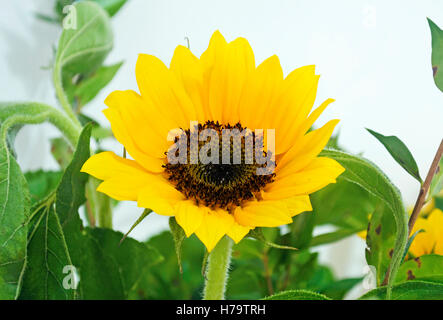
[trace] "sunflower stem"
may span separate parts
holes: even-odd
[[[233,242],[229,237],[225,236],[219,242],[209,255],[207,266],[206,277],[204,292],[204,300],[223,300],[225,297],[225,292],[226,284],[228,277],[228,271],[230,263],[231,258],[231,254]]]

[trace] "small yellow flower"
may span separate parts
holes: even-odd
[[[424,231],[417,234],[411,245],[409,251],[416,257],[427,254],[436,254],[443,255],[443,212],[438,209],[434,209],[429,215],[426,219],[421,217],[418,218],[416,222],[412,231],[412,234],[418,230],[423,229]]]
[[[90,157],[81,170],[103,181],[97,189],[115,199],[137,201],[138,206],[151,209],[159,215],[174,216],[188,237],[194,232],[210,252],[225,233],[237,243],[254,227],[273,227],[291,223],[293,215],[312,210],[309,195],[335,181],[344,169],[336,160],[317,156],[328,141],[339,120],[331,120],[319,129],[307,132],[332,99],[328,99],[311,112],[315,100],[319,76],[315,74],[315,66],[300,67],[284,78],[279,59],[274,55],[256,67],[252,49],[245,38],[238,38],[228,44],[218,31],[213,34],[208,48],[198,59],[187,47],[177,46],[169,68],[153,55],[140,54],[136,64],[136,77],[140,94],[130,90],[112,92],[104,102],[109,108],[104,110],[116,138],[126,149],[133,159],[124,159],[111,152],[103,152]],[[261,167],[257,162],[236,164],[170,164],[166,155],[176,140],[168,141],[167,137],[174,128],[181,128],[188,139],[192,129],[210,129],[217,133],[230,128],[257,130],[275,129],[275,152],[261,153],[275,156],[275,170],[270,175],[257,175],[255,170]],[[271,139],[265,134],[263,144]],[[198,127],[190,127],[194,120]]]

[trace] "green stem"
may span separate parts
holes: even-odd
[[[225,235],[219,242],[209,255],[206,275],[207,275],[204,292],[204,300],[223,300],[225,292],[226,284],[228,276],[228,271],[230,263],[233,241]]]
[[[0,122],[3,122],[7,120],[16,124],[24,123],[33,124],[41,123],[47,121],[51,123],[61,131],[73,148],[76,146],[82,127],[74,123],[64,114],[58,110],[48,105],[40,103],[32,103],[4,103],[0,104]]]
[[[70,119],[76,124],[80,126],[82,126],[81,125],[73,110],[72,111],[72,107],[64,90],[63,87],[61,75],[61,69],[58,63],[57,62],[54,66],[53,79],[56,95],[63,109]]]

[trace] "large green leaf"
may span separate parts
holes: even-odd
[[[341,176],[341,178],[358,185],[383,202],[387,209],[385,212],[387,212],[394,217],[396,228],[396,235],[394,248],[392,254],[392,261],[390,265],[390,273],[388,287],[388,297],[398,269],[402,261],[403,255],[408,239],[408,217],[403,204],[399,190],[394,186],[383,172],[375,165],[365,159],[339,151],[329,150],[324,150],[321,155],[337,160],[346,170]],[[384,274],[387,270],[377,270],[377,273]]]
[[[360,231],[366,229],[369,221],[369,215],[373,212],[377,199],[363,188],[345,179],[340,176],[335,184],[331,184],[325,188],[316,192],[310,196],[313,208],[313,216],[315,216],[315,225],[327,225],[332,224],[344,230],[355,230]]]
[[[289,291],[280,292],[271,296],[269,296],[263,299],[264,300],[331,300],[327,296],[314,292],[306,290],[287,290]]]
[[[367,129],[378,141],[382,143],[397,163],[401,165],[407,172],[421,183],[423,182],[420,176],[418,167],[416,162],[413,156],[407,147],[398,137],[394,136],[385,136],[370,129]]]
[[[72,265],[70,254],[67,246],[59,219],[54,209],[54,204],[50,201],[40,212],[39,218],[30,234],[28,242],[28,261],[25,274],[24,273],[23,288],[20,297],[22,299],[74,299],[76,295],[75,284],[72,280],[67,281],[71,275],[66,274],[72,271],[64,268]]]
[[[145,273],[147,273],[150,267],[161,262],[163,258],[156,249],[146,244],[137,241],[131,238],[127,238],[120,246],[120,240],[124,234],[109,229],[99,228],[86,228],[86,238],[83,242],[83,246],[79,244],[83,252],[76,250],[77,260],[80,271],[80,277],[79,290],[81,291],[83,299],[127,299],[130,293],[137,285]]]
[[[201,270],[201,265],[205,250],[204,246],[198,238],[194,235],[184,239],[181,249],[182,251],[182,263],[183,273],[180,273],[177,264],[177,257],[175,251],[175,244],[171,232],[165,231],[149,239],[146,244],[157,249],[164,258],[164,260],[149,269],[149,272],[144,272],[141,280],[131,291],[129,298],[132,299],[201,299],[204,280]]]
[[[398,284],[392,287],[392,292],[391,299],[396,300],[443,300],[443,284],[423,281],[418,281],[412,280],[407,282]],[[371,291],[362,296],[360,299],[386,299],[386,287],[381,287],[383,288],[378,288]]]
[[[7,120],[1,123],[0,132],[0,299],[13,299],[17,297],[20,289],[20,283],[22,271],[25,265],[26,257],[26,249],[27,229],[26,222],[29,212],[29,196],[26,181],[15,159],[10,152],[7,141],[8,131],[16,122]]]
[[[432,39],[432,56],[431,60],[432,64],[433,75],[436,86],[443,92],[443,32],[432,20],[428,18],[428,22],[430,27]]]
[[[396,279],[396,282],[403,282],[409,280],[420,280],[443,283],[443,255],[430,254],[428,255],[423,255],[414,259],[411,259],[403,263],[399,269]]]

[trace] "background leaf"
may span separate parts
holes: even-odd
[[[443,92],[443,32],[432,20],[428,18],[428,21],[431,32],[432,40],[432,56],[431,60],[432,64],[433,75],[436,86]]]
[[[403,263],[399,269],[396,279],[396,282],[403,282],[409,280],[419,280],[443,283],[443,256],[434,254],[427,255],[423,255],[414,259],[411,259]]]
[[[81,1],[73,4],[73,9],[70,10],[70,14],[75,16],[76,25],[71,28],[64,28],[59,41],[54,65],[53,78],[58,98],[65,109],[69,107],[68,104],[78,112],[81,105],[72,105],[75,90],[77,85],[83,80],[91,76],[103,63],[113,46],[113,35],[110,23],[109,15],[96,3],[89,1]]]
[[[392,288],[392,293],[391,300],[443,300],[443,284],[421,281],[408,281],[408,282],[395,285]],[[382,299],[382,300],[386,298],[386,287],[383,287],[372,290],[359,298],[364,300],[368,299]]]
[[[414,158],[411,153],[407,147],[400,139],[395,136],[385,136],[370,129],[367,129],[376,139],[382,143],[397,163],[398,163],[412,176],[422,184],[422,180],[420,176],[418,167]]]
[[[29,188],[31,199],[31,206],[37,203],[38,201],[47,197],[56,189],[62,176],[62,172],[58,171],[48,171],[39,170],[31,172],[26,172],[25,175]]]

